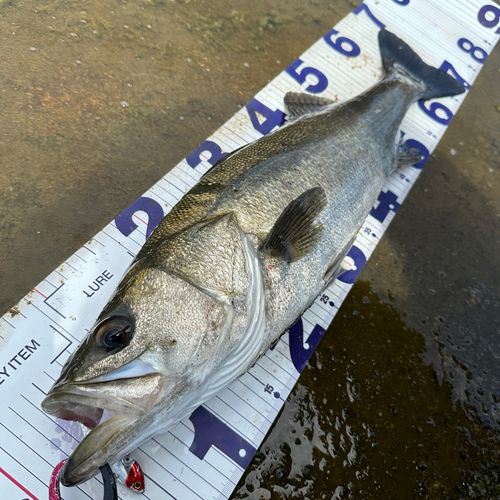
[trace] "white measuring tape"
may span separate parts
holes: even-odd
[[[125,270],[160,220],[218,159],[227,153],[266,134],[284,122],[283,96],[289,91],[305,91],[343,101],[361,93],[381,78],[381,64],[377,36],[379,29],[384,26],[408,43],[427,63],[446,70],[469,89],[500,35],[500,8],[496,3],[486,0],[366,0],[265,87],[240,111],[148,191],[45,279],[0,320],[0,487],[2,499],[46,499],[53,468],[73,451],[83,436],[80,424],[51,418],[42,412],[39,405],[69,356],[83,338],[116,287]],[[434,149],[466,95],[413,105],[402,123],[403,142],[422,151],[424,159],[416,166],[399,169],[389,178],[347,257],[352,269],[340,276],[263,358],[243,376],[165,434],[157,436],[132,454],[146,472],[146,498],[155,500],[226,499],[230,496],[357,276],[412,186],[428,156]],[[102,481],[97,477],[82,485],[61,491],[65,500],[102,499]],[[120,498],[138,499],[135,494],[120,486]]]

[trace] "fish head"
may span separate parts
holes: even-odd
[[[117,292],[104,309],[82,343],[67,360],[59,377],[42,403],[44,411],[56,417],[80,422],[92,429],[69,458],[61,472],[61,484],[72,486],[88,480],[106,463],[114,463],[155,434],[164,430],[157,425],[166,418],[158,418],[180,406],[188,394],[196,390],[213,369],[221,357],[217,355],[224,336],[231,327],[234,315],[231,306],[209,290],[205,290],[172,272],[156,267],[144,267],[127,275]]]

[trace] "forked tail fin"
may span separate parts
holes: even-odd
[[[463,93],[465,89],[461,83],[444,71],[429,65],[424,62],[420,57],[409,45],[392,33],[383,28],[378,36],[381,55],[384,69],[386,73],[390,73],[399,69],[409,74],[412,78],[422,82],[423,86],[422,93],[419,98],[427,100],[428,99],[455,95]]]

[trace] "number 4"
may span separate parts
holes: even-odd
[[[281,126],[284,122],[285,115],[281,110],[277,109],[273,111],[268,107],[256,99],[254,97],[246,106],[246,108],[253,126],[255,129],[265,135],[272,131],[277,126]],[[265,118],[265,121],[260,121],[257,113]]]

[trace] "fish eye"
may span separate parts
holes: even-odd
[[[139,490],[140,488],[141,490],[142,485],[143,484],[139,481],[136,481],[134,484],[135,489]]]
[[[98,345],[106,348],[106,350],[113,350],[124,347],[127,343],[131,336],[132,327],[130,321],[123,317],[116,317],[107,320],[100,325],[96,333],[96,340]]]

